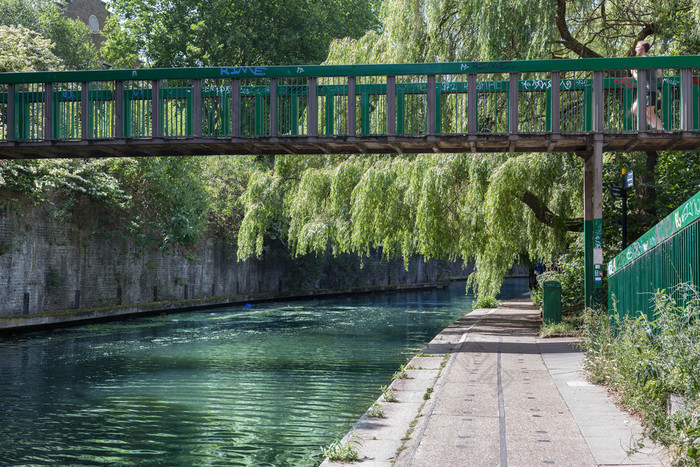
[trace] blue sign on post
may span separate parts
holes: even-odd
[[[633,171],[630,171],[625,174],[624,180],[624,184],[623,188],[630,188],[634,186],[634,175]]]

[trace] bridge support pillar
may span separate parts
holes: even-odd
[[[603,256],[602,235],[603,231],[602,208],[602,150],[603,146],[602,135],[600,139],[595,139],[593,146],[593,151],[586,155],[584,173],[584,218],[585,284],[585,306],[590,307],[599,307],[603,302],[602,276],[603,272]]]

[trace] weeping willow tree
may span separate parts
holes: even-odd
[[[239,259],[263,254],[266,237],[284,238],[295,255],[323,252],[330,246],[335,253],[354,252],[365,256],[373,248],[380,248],[386,257],[423,257],[475,261],[476,269],[470,279],[482,300],[496,295],[504,275],[514,262],[526,258],[552,260],[572,243],[581,233],[583,161],[574,154],[455,154],[451,155],[381,156],[277,156],[269,170],[254,173],[242,198],[245,214],[239,234]],[[700,50],[697,31],[700,9],[688,0],[637,1],[451,0],[386,0],[381,7],[382,31],[371,31],[361,38],[339,40],[332,43],[327,64],[386,63],[503,60],[619,56],[629,54],[638,39],[654,40],[658,52],[688,53]],[[450,126],[450,115],[456,115],[458,102],[448,102],[444,114]]]

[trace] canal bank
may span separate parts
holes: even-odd
[[[397,284],[361,287],[350,287],[335,289],[316,289],[288,292],[271,292],[244,294],[225,297],[216,297],[120,305],[91,308],[69,309],[25,315],[0,316],[0,334],[30,331],[105,321],[126,319],[173,313],[180,313],[226,307],[246,306],[269,302],[306,300],[311,298],[320,299],[349,295],[433,289],[444,288],[449,281]]]
[[[293,257],[284,244],[271,242],[262,258],[238,261],[235,246],[215,236],[205,237],[197,244],[185,249],[172,245],[162,248],[123,232],[103,211],[81,211],[80,219],[65,220],[50,204],[35,205],[30,201],[0,201],[0,330],[50,326],[142,314],[181,311],[267,300],[280,300],[431,286],[469,275],[473,270],[473,265],[416,257],[405,263],[402,259],[387,261],[380,250],[373,250],[366,256],[335,254],[329,249],[325,254]],[[513,275],[527,274],[527,269],[515,268]]]
[[[379,388],[390,383],[393,373],[444,328],[471,309],[472,297],[466,295],[463,281],[447,287],[388,293],[354,294],[329,298],[259,303],[185,313],[169,314],[5,336],[0,339],[0,392],[4,410],[0,411],[0,465],[76,465],[80,464],[165,465],[271,465],[318,466],[323,459],[320,448],[343,436],[380,394]],[[506,281],[509,296],[523,293],[526,280]]]
[[[539,313],[528,299],[506,300],[499,309],[480,309],[466,315],[438,334],[406,367],[405,378],[396,378],[374,405],[342,440],[341,444],[355,446],[364,465],[396,466],[537,465],[585,466],[608,465],[668,465],[668,458],[662,450],[647,440],[645,448],[633,455],[627,454],[643,431],[638,420],[619,410],[603,388],[588,383],[582,370],[582,355],[577,349],[575,339],[538,339]],[[325,460],[323,466],[342,465]]]

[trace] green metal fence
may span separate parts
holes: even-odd
[[[350,136],[517,133],[629,132],[648,129],[643,119],[637,119],[630,108],[638,101],[640,116],[647,105],[653,106],[667,130],[700,130],[700,56],[631,58],[385,65],[278,67],[237,67],[10,73],[0,74],[0,141],[81,140],[119,138],[242,138],[292,136]],[[658,101],[645,103],[636,93],[645,83],[632,79],[629,69],[653,67],[663,72],[656,84]]]
[[[700,191],[627,248],[608,264],[609,309],[613,312],[615,306],[620,317],[645,313],[649,318],[652,311],[652,300],[654,292],[663,289],[681,303],[685,302],[684,291],[678,288],[679,284],[690,283],[696,286],[700,285]]]

